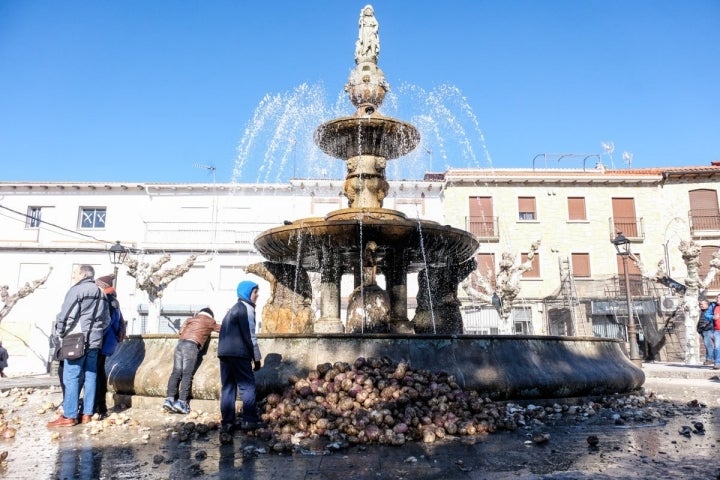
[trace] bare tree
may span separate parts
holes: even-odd
[[[0,323],[3,318],[7,316],[17,302],[19,300],[29,295],[46,282],[53,269],[52,267],[49,267],[49,271],[43,278],[35,280],[31,284],[26,282],[24,286],[19,289],[16,293],[12,294],[9,293],[9,287],[5,285],[0,286],[0,299],[3,305],[0,309]]]
[[[537,253],[541,242],[537,239],[531,246],[525,262],[518,263],[516,255],[503,251],[494,282],[492,280],[491,272],[480,272],[476,270],[460,284],[463,289],[470,298],[495,306],[504,321],[510,318],[514,301],[520,293],[520,280],[523,273],[532,270],[532,261]]]
[[[194,264],[197,257],[192,255],[186,259],[183,263],[171,268],[160,271],[163,265],[170,261],[171,258],[169,254],[165,254],[157,261],[152,265],[146,262],[141,263],[136,259],[129,257],[125,259],[124,264],[128,269],[127,274],[135,279],[137,288],[147,293],[149,300],[154,303],[158,299],[162,297],[165,288],[173,281],[187,273]]]

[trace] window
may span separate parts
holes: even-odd
[[[82,207],[80,213],[79,228],[94,229],[100,229],[105,228],[106,216],[106,209],[103,207]]]
[[[493,210],[493,204],[492,197],[469,197],[469,213],[468,230],[475,235],[479,237],[496,237],[495,220]]]
[[[590,277],[590,260],[589,253],[571,253],[572,268],[573,276],[578,277]]]
[[[540,270],[539,255],[537,252],[533,257],[531,262],[532,268],[530,270],[523,272],[522,277],[523,279],[534,278],[540,278]],[[521,263],[524,264],[528,261],[528,253],[521,253]]]
[[[586,214],[585,199],[584,197],[568,197],[568,220],[572,221],[587,220]]]
[[[26,228],[39,228],[41,223],[41,217],[42,207],[30,206],[27,211],[26,224]]]
[[[518,197],[519,220],[536,220],[536,212],[535,197]]]
[[[512,317],[514,328],[514,334],[523,335],[529,335],[533,333],[531,319],[532,321],[532,312],[529,307],[521,306],[521,307],[512,307]]]
[[[480,253],[476,255],[477,271],[480,276],[488,281],[493,285],[495,285],[495,259],[493,253]],[[472,286],[478,287],[478,285],[474,285]]]
[[[711,262],[714,254],[720,250],[720,246],[715,245],[715,246],[701,246],[700,258],[699,275],[701,279],[705,279],[711,268]],[[713,290],[720,290],[720,275],[716,274],[712,281],[707,286],[708,289]]]
[[[631,238],[640,236],[637,222],[634,202],[634,198],[612,198],[612,205],[615,233],[622,232],[626,237]]]
[[[692,232],[698,231],[720,230],[720,210],[718,206],[718,198],[716,190],[706,189],[698,189],[689,192],[690,208],[690,215],[692,223]]]

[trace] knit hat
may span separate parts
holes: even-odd
[[[237,296],[243,300],[250,301],[251,294],[253,290],[259,288],[258,285],[254,282],[246,280],[239,283],[237,287]]]
[[[101,289],[105,289],[109,288],[113,286],[114,275],[110,273],[110,275],[103,276],[96,279],[95,280],[96,285]]]
[[[208,307],[204,308],[203,308],[197,313],[199,314],[203,313],[208,315],[212,318],[214,318],[214,314],[212,310]]]

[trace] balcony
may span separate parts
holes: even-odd
[[[466,218],[466,230],[473,234],[478,240],[491,241],[499,241],[498,217],[471,216]]]
[[[644,227],[642,218],[630,217],[612,217],[609,219],[610,237],[610,241],[613,240],[618,232],[622,232],[623,234],[628,240],[637,242],[639,241],[643,241],[645,237]]]
[[[203,245],[219,247],[252,248],[256,236],[264,230],[278,226],[278,224],[264,224],[253,222],[145,222],[144,244],[179,245]]]
[[[688,213],[691,235],[695,236],[710,237],[720,237],[720,212],[715,209],[691,209]]]

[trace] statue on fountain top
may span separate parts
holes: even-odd
[[[378,23],[374,15],[374,11],[371,5],[366,5],[361,11],[359,21],[359,36],[355,46],[355,60],[356,64],[367,62],[377,63],[379,55],[380,48],[378,32]]]

